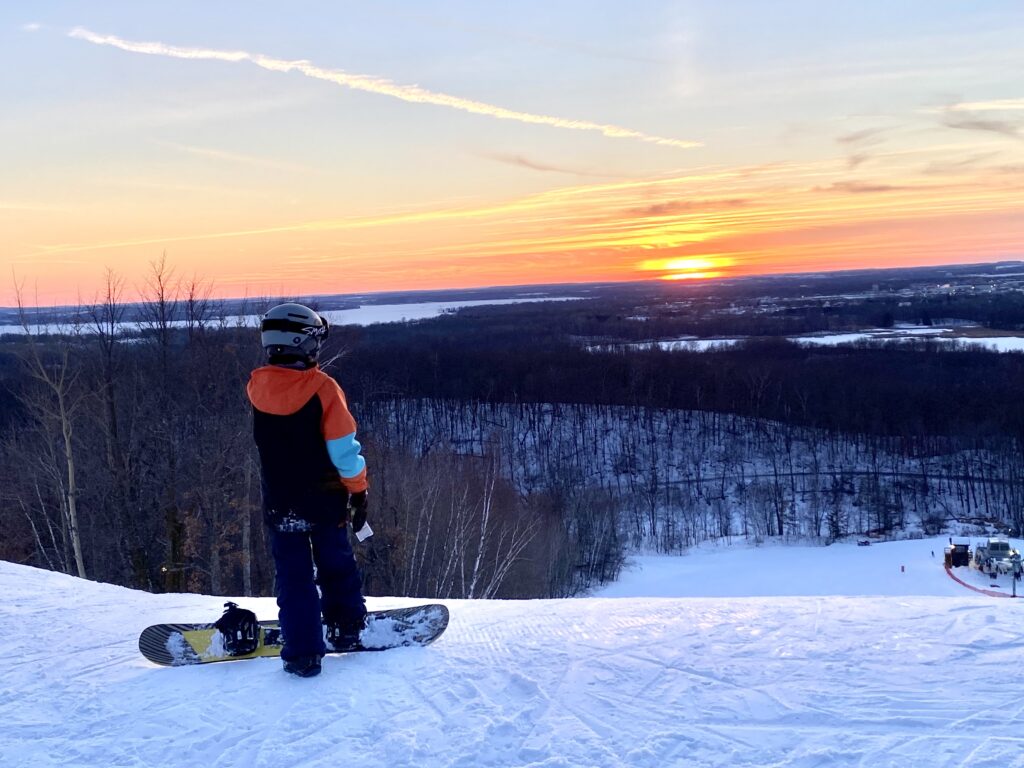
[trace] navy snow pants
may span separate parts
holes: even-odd
[[[360,576],[348,537],[347,528],[329,525],[315,525],[309,531],[279,531],[270,526],[271,547],[276,569],[276,590],[281,630],[285,637],[281,657],[287,660],[300,656],[326,653],[321,618],[330,623],[361,619],[366,613]]]

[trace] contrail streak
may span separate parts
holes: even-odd
[[[234,63],[249,62],[267,70],[278,72],[299,72],[307,77],[327,81],[352,89],[390,96],[407,102],[436,105],[495,118],[567,129],[599,132],[607,137],[633,139],[658,145],[686,148],[701,146],[700,142],[680,140],[652,135],[624,127],[517,111],[494,105],[428,90],[415,85],[404,85],[382,78],[319,67],[306,60],[284,60],[247,52],[173,46],[158,42],[128,41],[112,35],[100,35],[83,28],[74,28],[68,36],[101,45],[111,46],[130,52],[184,59],[215,60]]]

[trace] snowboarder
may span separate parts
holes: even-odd
[[[368,487],[365,462],[356,435],[356,425],[339,384],[319,368],[319,352],[330,330],[327,320],[303,304],[287,303],[271,308],[261,320],[261,340],[268,364],[253,371],[246,390],[253,407],[253,429],[261,463],[264,519],[268,527],[275,569],[280,626],[284,637],[281,655],[285,671],[303,677],[318,675],[326,648],[322,626],[327,626],[327,640],[339,648],[357,638],[364,625],[366,610],[361,580],[347,533],[347,524],[358,532],[366,522]]]

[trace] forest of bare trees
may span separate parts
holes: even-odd
[[[140,293],[141,317],[126,330],[124,284],[111,273],[102,296],[78,311],[75,323],[41,328],[19,292],[23,333],[3,344],[2,477],[0,516],[6,533],[0,557],[153,591],[203,591],[218,594],[271,594],[273,588],[261,518],[258,465],[244,385],[250,370],[263,363],[256,330],[228,319],[202,283],[180,281],[162,260]],[[520,495],[502,473],[497,457],[464,457],[451,452],[415,453],[366,429],[361,432],[370,463],[375,537],[358,551],[368,592],[447,597],[518,597],[568,594],[590,583],[570,561],[569,535],[547,497]],[[344,354],[344,347],[330,347],[328,360]]]
[[[612,321],[595,303],[574,302],[572,307],[533,306],[468,312],[421,323],[335,329],[324,362],[348,393],[370,464],[373,539],[357,548],[368,593],[441,597],[543,597],[571,595],[616,577],[628,550],[675,552],[711,539],[782,537],[831,541],[852,534],[939,530],[952,519],[994,523],[1019,534],[1024,528],[1023,411],[1017,396],[1024,374],[1021,356],[933,348],[806,350],[772,340],[719,353],[589,352],[585,334]],[[109,273],[103,291],[60,327],[44,324],[19,286],[21,332],[0,342],[0,492],[1,558],[154,591],[198,591],[227,595],[272,594],[273,584],[260,510],[260,480],[244,383],[263,358],[256,330],[244,319],[265,309],[267,300],[228,312],[201,280],[180,280],[163,260],[154,263],[144,286],[130,289]]]
[[[758,541],[776,537],[829,541],[853,534],[889,535],[908,528],[934,533],[953,520],[994,521],[1018,533],[1024,531],[1024,454],[1017,438],[986,439],[983,446],[968,447],[961,441],[931,435],[913,440],[876,435],[850,434],[718,412],[575,404],[502,404],[481,402],[402,399],[369,403],[365,416],[378,437],[390,441],[401,437],[408,449],[425,455],[440,448],[466,456],[501,456],[505,475],[521,494],[552,493],[564,498],[586,491],[591,523],[599,519],[597,497],[607,504],[617,532],[631,549],[677,552],[704,541],[739,536]]]

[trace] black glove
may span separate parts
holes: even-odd
[[[350,495],[348,505],[349,515],[352,531],[357,532],[365,525],[367,517],[368,499],[368,491],[364,490]]]

